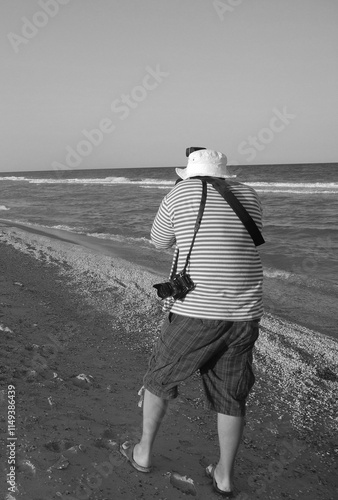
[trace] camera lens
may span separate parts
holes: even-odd
[[[200,150],[203,150],[207,148],[201,147],[188,147],[190,148],[186,148],[186,157],[190,157],[188,156],[193,152]]]
[[[170,283],[167,282],[167,283],[156,284],[152,286],[155,288],[156,288],[158,297],[159,297],[162,299],[168,298],[168,297],[172,296],[173,290],[173,289]]]

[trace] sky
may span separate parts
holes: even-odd
[[[338,2],[334,0],[15,0],[2,0],[0,6],[0,65],[1,84],[0,103],[1,121],[0,172],[10,172],[32,170],[181,166],[186,165],[185,148],[191,146],[207,147],[225,153],[232,165],[338,162],[338,56]]]

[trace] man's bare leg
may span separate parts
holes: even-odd
[[[143,406],[143,428],[141,440],[134,448],[134,460],[140,465],[146,467],[151,466],[151,454],[156,435],[160,427],[163,418],[166,412],[168,404],[168,400],[165,400],[153,394],[146,389],[145,388]]]
[[[220,447],[220,458],[214,472],[214,475],[218,488],[225,491],[233,491],[233,473],[235,460],[242,436],[244,425],[244,417],[236,417],[218,413],[218,432]]]

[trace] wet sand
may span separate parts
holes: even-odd
[[[156,276],[154,265],[162,269],[161,257],[155,256],[150,267],[143,252],[138,264],[122,259],[125,249],[97,247],[58,233],[52,235],[3,224],[0,229],[1,302],[0,309],[1,373],[1,402],[3,423],[7,431],[7,389],[10,384],[16,387],[16,491],[12,498],[25,500],[90,499],[102,500],[135,499],[179,500],[193,495],[200,500],[217,498],[203,469],[210,463],[217,461],[218,453],[215,415],[204,409],[202,389],[197,375],[182,385],[179,398],[171,405],[156,442],[153,473],[146,475],[136,472],[118,453],[119,442],[140,437],[142,411],[138,406],[138,395],[149,354],[163,318],[160,305],[154,295],[152,284],[165,277],[165,273]],[[272,314],[273,308],[262,319],[262,327],[255,354],[256,383],[249,399],[246,428],[236,467],[236,499],[241,500],[277,500],[282,499],[329,500],[337,498],[338,488],[336,463],[338,454],[337,425],[337,340],[314,329],[311,318],[300,324]],[[195,488],[188,492],[173,480],[173,471],[192,479]],[[9,467],[5,457],[8,432],[1,436],[2,457],[1,472],[7,475]],[[271,302],[281,299],[270,280]],[[10,500],[8,485],[1,483],[6,499]]]

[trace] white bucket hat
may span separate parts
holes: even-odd
[[[231,176],[230,175],[226,167],[227,163],[227,157],[223,153],[209,149],[201,149],[190,154],[188,158],[187,168],[177,168],[175,169],[178,176],[184,180],[191,177],[198,176],[207,176],[225,178]]]

